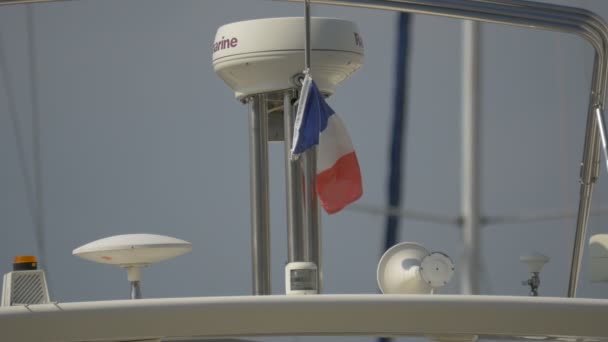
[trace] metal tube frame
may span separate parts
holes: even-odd
[[[304,173],[304,190],[305,194],[304,199],[304,207],[305,213],[304,217],[306,246],[308,247],[306,253],[308,257],[304,260],[313,262],[317,267],[317,293],[322,293],[322,276],[321,253],[322,247],[321,224],[321,220],[316,190],[317,158],[317,147],[315,146],[304,153],[303,157]],[[305,69],[311,69],[311,19],[310,0],[304,0],[305,10],[305,41],[304,58]]]
[[[323,285],[322,258],[321,218],[316,189],[317,146],[314,146],[303,154],[304,184],[304,212],[305,234],[308,245],[307,251],[308,255],[307,261],[315,263],[317,267],[317,285],[318,293],[322,293]]]
[[[311,31],[310,33],[311,25],[310,2],[310,0],[305,0],[305,36],[304,61],[305,69],[309,69],[311,65]]]
[[[248,97],[249,109],[250,165],[250,188],[251,224],[252,272],[253,295],[271,295],[270,250],[270,219],[269,196],[269,174],[268,151],[268,126],[267,95],[262,94]]]
[[[141,281],[137,280],[138,281],[130,281],[131,289],[130,294],[130,298],[133,299],[142,299],[141,285]]]
[[[463,273],[461,277],[461,292],[465,294],[479,294],[479,274],[478,270],[480,263],[480,192],[480,143],[480,84],[479,63],[480,49],[479,45],[480,35],[480,24],[473,21],[463,21],[462,82],[462,117],[461,130],[462,134],[461,185],[461,193],[462,233],[464,248],[464,262]]]
[[[295,117],[293,100],[296,98],[293,90],[289,90],[284,92],[284,133],[286,188],[286,211],[288,238],[288,262],[304,261],[308,260],[308,256],[306,252],[308,248],[307,240],[304,234],[304,220],[303,207],[301,204],[303,196],[303,177],[302,168],[300,160],[292,160],[290,156],[293,136]]]
[[[595,50],[593,75],[581,171],[581,193],[572,259],[568,296],[575,297],[580,269],[581,259],[589,216],[593,184],[598,177],[600,152],[600,129],[606,137],[605,127],[599,125],[596,112],[604,112],[604,101],[606,97],[608,70],[608,27],[600,17],[589,11],[572,7],[540,3],[523,0],[324,0],[308,0],[312,4],[320,4],[397,11],[479,21],[575,34],[587,40]],[[0,6],[29,3],[54,2],[67,0],[0,0]],[[279,1],[303,2],[306,0],[280,0]]]

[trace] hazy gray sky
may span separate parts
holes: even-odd
[[[48,274],[55,300],[66,301],[125,298],[129,293],[125,273],[113,267],[89,263],[71,256],[72,249],[95,239],[121,233],[144,232],[170,235],[193,242],[193,253],[144,271],[143,291],[145,297],[243,295],[250,293],[249,163],[246,107],[234,100],[232,92],[212,71],[210,45],[217,27],[228,22],[265,17],[302,15],[302,5],[265,1],[239,0],[89,0],[34,6],[39,89],[42,112],[43,173]],[[578,181],[593,52],[589,45],[575,36],[487,24],[482,26],[483,213],[492,215],[577,209]],[[455,215],[460,211],[460,21],[435,17],[414,16],[413,36],[405,194],[406,208]],[[359,203],[383,206],[385,199],[396,15],[390,12],[315,6],[314,15],[337,17],[357,21],[366,43],[365,67],[339,87],[329,102],[347,124],[361,163],[366,193]],[[566,294],[575,219],[530,224],[490,226],[483,228],[483,266],[482,289],[484,294],[526,295],[528,290],[519,284],[528,277],[527,270],[519,261],[520,254],[538,250],[552,258],[542,275],[542,295],[561,296]],[[351,211],[323,218],[325,288],[327,293],[376,293],[376,267],[383,238],[384,218]],[[34,231],[27,206],[5,94],[6,84],[0,84],[0,227],[0,272],[9,272],[13,255],[36,253]],[[0,7],[0,28],[5,40],[13,86],[28,152],[31,148],[31,112],[28,75],[25,6]],[[273,292],[283,293],[283,266],[286,260],[286,233],[284,211],[283,145],[274,144],[270,147],[273,274]],[[400,240],[420,242],[430,249],[445,251],[458,262],[463,248],[458,227],[403,220]],[[580,296],[608,298],[606,286],[587,283],[585,262]],[[604,169],[594,197],[594,208],[608,207],[608,185]],[[583,6],[608,17],[608,1],[558,1]],[[608,232],[606,215],[592,218],[588,233]],[[458,293],[458,278],[443,292]]]

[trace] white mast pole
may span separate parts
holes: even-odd
[[[479,144],[480,140],[480,103],[479,99],[480,81],[480,51],[479,46],[480,30],[478,22],[468,20],[462,23],[463,47],[462,60],[462,160],[461,205],[462,229],[464,249],[464,257],[463,270],[461,278],[461,293],[466,294],[479,294],[479,277],[480,254],[479,250],[480,244],[480,156]]]

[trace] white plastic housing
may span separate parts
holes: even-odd
[[[608,234],[598,234],[591,237],[589,243],[589,255],[590,261],[589,266],[591,281],[594,282],[608,282]]]
[[[126,234],[108,237],[91,242],[75,249],[72,254],[87,260],[100,263],[119,265],[125,267],[133,265],[147,265],[173,258],[191,251],[192,246],[189,242],[175,238],[166,236],[150,234]]]
[[[45,274],[43,270],[25,270],[23,271],[15,271],[5,274],[3,280],[3,288],[1,306],[31,305],[32,304],[46,304],[50,302],[49,294]]]
[[[318,293],[317,272],[317,267],[315,263],[311,262],[290,262],[285,267],[285,289],[287,295],[303,295],[316,294]]]
[[[213,66],[215,71],[235,92],[235,96],[240,100],[248,95],[271,92],[298,87],[294,82],[293,77],[301,73],[304,68],[305,26],[303,17],[289,17],[285,18],[272,18],[237,22],[221,26],[217,31],[213,45]],[[362,37],[354,23],[349,21],[332,18],[324,18],[312,17],[311,22],[311,73],[321,91],[327,94],[333,94],[336,86],[362,66],[364,53]]]
[[[547,262],[551,259],[550,258],[542,254],[537,253],[533,253],[533,254],[521,256],[520,261],[528,266],[530,273],[539,273]]]
[[[439,252],[433,252],[422,259],[420,267],[422,278],[433,288],[439,288],[447,285],[452,278],[455,270],[454,264],[450,257],[443,253]]]
[[[419,244],[408,242],[404,242],[396,245],[385,252],[378,265],[377,274],[378,285],[381,291],[385,294],[427,294],[432,293],[434,289],[441,287],[448,283],[454,272],[454,266],[450,258],[446,255],[442,253],[431,253],[425,248]]]

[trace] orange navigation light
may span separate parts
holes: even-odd
[[[15,256],[13,264],[13,271],[32,270],[36,270],[38,265],[37,260],[35,256],[27,255],[25,256]]]

